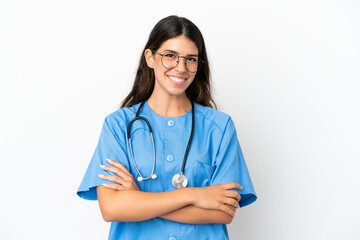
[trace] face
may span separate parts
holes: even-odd
[[[151,50],[147,49],[145,52],[145,56],[148,66],[154,70],[155,78],[154,95],[159,93],[161,97],[165,94],[171,96],[181,96],[185,94],[185,91],[195,78],[196,72],[192,73],[187,70],[185,64],[185,58],[179,58],[179,62],[175,68],[171,69],[165,68],[162,64],[160,55],[152,52]],[[194,42],[187,38],[183,35],[170,39],[164,42],[157,51],[158,53],[162,54],[165,52],[172,51],[178,53],[179,56],[183,56],[198,55],[198,50]]]

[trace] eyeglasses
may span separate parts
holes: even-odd
[[[154,52],[160,55],[162,64],[166,69],[171,69],[175,68],[178,65],[180,57],[185,59],[185,66],[188,72],[194,73],[198,71],[204,61],[200,58],[197,56],[180,56],[176,53],[171,51],[167,51],[162,54],[154,50],[151,50]]]

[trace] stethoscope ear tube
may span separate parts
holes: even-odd
[[[128,139],[131,139],[131,129],[132,123],[139,119],[141,119],[145,121],[148,127],[151,134],[152,134],[152,129],[150,124],[146,118],[144,117],[139,116],[139,113],[142,107],[145,103],[145,101],[143,101],[140,105],[136,113],[135,119],[134,117],[129,123],[127,129],[127,135]]]
[[[145,121],[149,129],[150,133],[151,134],[152,134],[152,130],[151,126],[149,122],[146,118],[141,116],[138,116],[134,118],[129,122],[127,130],[127,135],[128,139],[131,139],[131,127],[133,123],[134,121],[135,123],[135,121],[140,119]]]

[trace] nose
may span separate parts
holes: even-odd
[[[185,72],[187,71],[186,64],[186,58],[179,57],[177,67],[176,65],[175,70],[177,70],[179,72]],[[182,59],[184,60],[181,60]]]

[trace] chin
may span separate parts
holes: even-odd
[[[177,97],[181,96],[185,94],[185,91],[168,91],[168,93],[170,96]]]

